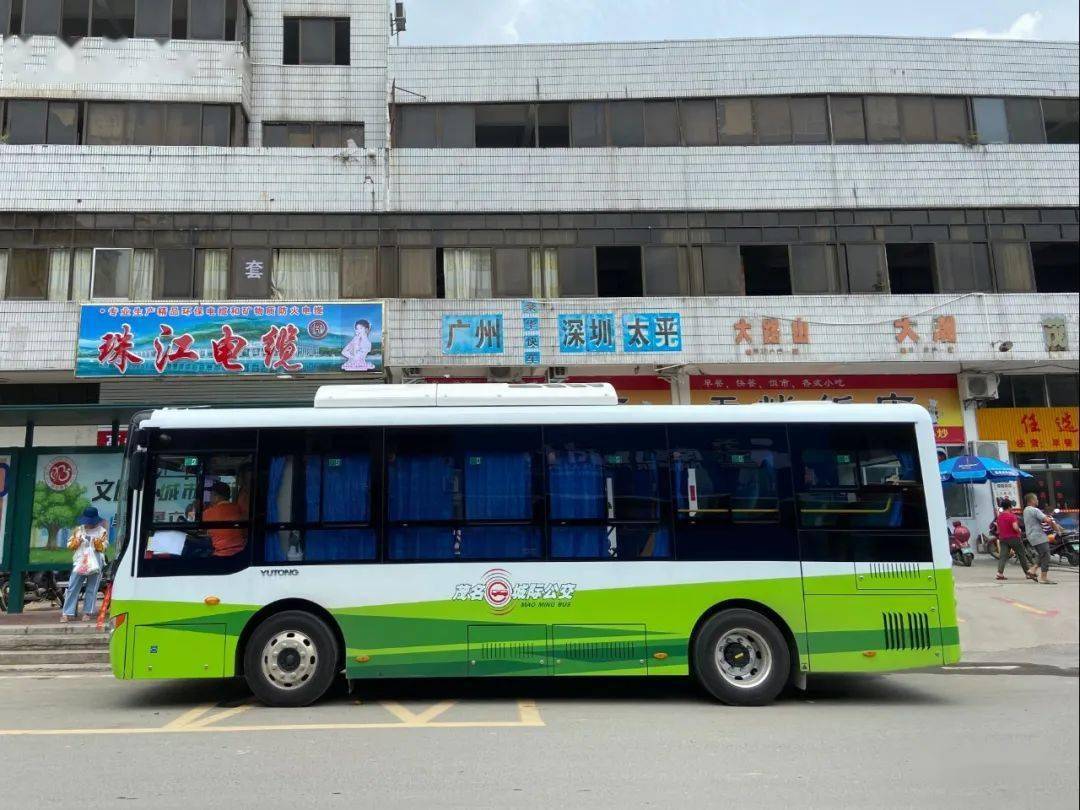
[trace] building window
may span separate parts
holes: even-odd
[[[1080,142],[1080,99],[1043,99],[1042,105],[1047,143],[1055,144],[1075,144]]]
[[[791,283],[793,294],[833,294],[841,292],[836,246],[829,244],[818,245],[814,244],[790,246]]]
[[[132,38],[135,32],[136,0],[92,0],[91,36],[102,37],[112,39]]]
[[[47,300],[49,289],[49,251],[36,249],[12,249],[7,267],[6,299],[18,300]]]
[[[936,262],[939,292],[988,292],[993,291],[987,244],[981,243],[943,243],[936,245]]]
[[[9,100],[6,105],[7,111],[7,119],[4,131],[4,142],[11,145],[25,145],[46,143],[47,136],[48,102],[38,101]]]
[[[690,293],[689,272],[686,249],[672,246],[649,246],[644,249],[644,293],[648,296],[684,296]]]
[[[1031,248],[1027,242],[999,242],[993,242],[992,248],[994,259],[996,282],[996,291],[1004,293],[1016,293],[1031,292],[1035,290]]]
[[[226,3],[221,0],[190,0],[189,29],[188,33],[191,39],[220,40],[225,38]]]
[[[607,136],[606,105],[598,102],[574,103],[570,107],[572,137],[574,146],[579,148],[607,146]]]
[[[11,17],[11,8],[12,0],[0,0],[0,41],[15,30],[10,27]],[[13,0],[18,4],[22,0]],[[0,256],[5,256],[1,252]],[[5,259],[0,259],[1,262]]]
[[[677,103],[673,101],[661,101],[659,102],[646,102],[643,107],[644,113],[645,145],[651,147],[664,147],[677,146],[681,144]]]
[[[474,111],[475,121],[475,148],[519,148],[535,146],[535,121],[533,115],[533,108],[528,105],[501,104],[477,106]],[[453,128],[454,121],[450,119],[450,136],[456,135]]]
[[[565,148],[571,146],[570,129],[570,108],[568,104],[540,104],[538,108],[538,119],[539,147],[544,148]]]
[[[363,249],[347,249],[342,252],[342,265],[341,298],[346,299],[369,299],[378,297],[380,293],[378,266],[378,251],[372,247]]]
[[[901,120],[901,138],[904,143],[917,144],[933,143],[935,138],[933,99],[925,96],[902,96],[899,100],[899,108]]]
[[[830,103],[834,142],[838,144],[865,144],[867,139],[865,118],[863,108],[863,98],[858,96],[835,96],[830,98]]]
[[[848,289],[851,293],[876,294],[889,292],[889,272],[885,245],[872,243],[862,244],[845,244],[844,251],[846,256]]]
[[[791,99],[791,115],[792,121],[793,143],[798,144],[829,144],[828,116],[826,102],[824,97],[798,97]]]
[[[275,299],[290,301],[337,301],[340,297],[341,256],[337,250],[277,250],[273,258],[272,294]]]
[[[645,145],[644,105],[639,101],[620,101],[609,104],[611,131],[611,145],[617,147],[639,147]]]
[[[593,248],[575,248],[567,247],[558,249],[557,269],[558,277],[558,295],[565,298],[584,297],[593,297],[597,296],[595,254]]]
[[[596,252],[596,273],[597,295],[601,297],[624,298],[643,297],[642,251],[640,247],[597,247]]]
[[[710,100],[688,100],[680,102],[680,115],[684,140],[686,146],[714,146],[719,144],[717,101]]]
[[[894,294],[930,294],[935,292],[933,257],[933,246],[929,244],[887,244],[885,248],[887,257],[890,291]]]
[[[1038,99],[1022,98],[974,98],[973,105],[977,133],[980,142],[988,144],[999,143],[1046,143],[1046,137],[1043,131],[1043,113]]]
[[[67,42],[73,42],[90,35],[90,2],[86,0],[63,0],[60,36]]]
[[[1045,377],[1048,399],[1049,407],[1077,407],[1080,403],[1080,377],[1076,374],[1052,374]]]
[[[1080,242],[1056,242],[1054,243],[1031,243],[1031,253],[1037,291],[1041,293],[1080,293]]]
[[[152,38],[162,40],[168,39],[172,36],[173,20],[173,3],[156,0],[138,0],[136,8],[135,25],[135,36],[142,38]],[[175,5],[185,5],[183,0]]]
[[[966,99],[955,97],[936,97],[934,101],[934,111],[937,141],[943,143],[966,143],[971,141],[971,127]]]
[[[96,300],[127,299],[131,296],[133,255],[134,251],[127,249],[98,248],[94,250],[91,290],[91,297]]]
[[[719,141],[721,145],[749,145],[754,143],[754,126],[753,103],[751,99],[741,98],[737,99],[721,99],[718,103]]]
[[[262,143],[263,147],[282,148],[347,148],[350,140],[358,147],[364,147],[364,123],[262,123]]]
[[[865,108],[867,135],[869,143],[901,143],[901,131],[899,109],[896,97],[890,96],[868,96],[865,100]]]
[[[757,142],[762,145],[770,145],[789,144],[793,142],[790,100],[783,97],[766,97],[757,99],[754,103],[754,114],[757,130]]]
[[[434,298],[436,294],[435,265],[435,252],[430,249],[418,249],[404,248],[399,251],[399,294],[401,298]]]
[[[7,104],[6,126],[3,130],[6,142],[11,144],[122,145],[217,146],[221,147],[240,146],[246,144],[246,118],[239,106],[129,102],[81,102],[10,100]]]
[[[283,64],[288,65],[333,65],[346,66],[350,64],[350,18],[285,17],[284,22],[284,55]]]
[[[709,296],[740,296],[745,294],[745,282],[741,252],[738,246],[730,245],[710,245],[701,247],[702,285],[703,294]]]
[[[449,248],[436,250],[437,297],[449,299],[481,299],[492,298],[492,251],[488,249],[454,249]]]
[[[529,251],[523,247],[512,249],[499,249],[495,251],[495,271],[492,295],[499,298],[526,298],[534,295],[531,270],[529,260]]]
[[[744,246],[740,248],[744,272],[744,282],[745,294],[749,296],[761,296],[792,295],[792,287],[790,261],[788,247],[781,245]]]
[[[478,146],[477,139],[477,112],[474,107],[463,105],[437,107],[438,119],[437,135],[434,144],[444,148],[474,148]],[[485,123],[485,140],[489,140],[493,135],[489,126]],[[518,137],[525,137],[523,132],[518,131]]]

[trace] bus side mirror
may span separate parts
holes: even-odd
[[[133,490],[142,489],[145,481],[147,466],[147,449],[139,447],[133,452],[130,461],[129,487]]]

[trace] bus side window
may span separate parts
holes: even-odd
[[[151,467],[155,495],[149,506],[148,526],[142,539],[139,570],[140,576],[161,576],[232,573],[246,567],[250,558],[249,540],[252,457],[247,454],[211,454],[156,455]]]
[[[803,538],[804,559],[852,559],[856,561],[917,561],[931,559],[929,528],[914,427],[910,425],[870,424],[866,425],[801,425],[791,431],[795,465],[794,470],[800,529],[815,532]]]
[[[678,559],[699,560],[798,560],[793,528],[789,519],[791,504],[790,466],[786,431],[783,427],[708,424],[704,425],[673,425],[669,427],[677,551]]]
[[[665,559],[673,557],[669,519],[670,504],[666,440],[661,429],[647,425],[635,425],[631,429],[606,426],[551,427],[545,430],[551,545],[551,558],[556,559]]]

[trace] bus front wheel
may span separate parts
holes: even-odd
[[[309,705],[323,696],[333,681],[338,657],[337,644],[331,631],[321,619],[302,611],[286,611],[269,617],[258,626],[249,638],[244,655],[244,672],[248,685],[257,698],[267,705],[281,707],[297,707]]]
[[[700,682],[713,697],[726,704],[740,706],[758,706],[771,703],[787,685],[791,669],[790,651],[785,637],[773,622],[759,613],[745,609],[732,609],[719,612],[707,620],[696,637],[693,652],[695,672]]]

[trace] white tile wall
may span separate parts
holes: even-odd
[[[86,38],[73,49],[56,38],[37,36],[26,41],[12,37],[0,44],[0,97],[125,100],[149,100],[183,102],[238,103],[242,101],[248,70],[242,46],[237,42],[171,41],[162,46],[153,40],[135,39],[119,42],[98,38]]]
[[[1076,146],[1036,146],[1008,145],[971,147],[938,145],[930,146],[807,146],[635,149],[453,150],[395,150],[392,159],[391,197],[395,211],[454,212],[725,209],[1000,206],[1076,206],[1080,184],[1080,163]]]
[[[879,296],[802,296],[767,298],[681,298],[556,300],[541,302],[543,365],[563,366],[706,365],[749,369],[761,366],[823,366],[859,363],[887,364],[892,372],[913,364],[924,372],[930,362],[945,370],[1014,367],[1056,363],[1075,368],[1080,356],[1080,295],[979,295]],[[389,366],[399,367],[440,365],[449,367],[520,366],[523,351],[520,307],[517,301],[396,300],[387,302],[386,327]],[[67,303],[0,302],[0,372],[72,372],[78,325],[78,305]],[[639,312],[679,312],[682,316],[684,351],[678,353],[585,355],[559,354],[557,343],[557,315],[607,311],[619,316]],[[482,357],[452,357],[441,354],[442,315],[503,313],[506,332],[506,354]],[[1043,316],[1067,317],[1069,352],[1050,354],[1045,349],[1042,326]],[[746,354],[749,348],[763,349],[761,318],[783,318],[781,353]],[[959,340],[950,353],[948,344],[932,342],[934,316],[955,315]],[[902,354],[893,323],[903,316],[911,317],[922,340],[913,352]],[[810,323],[811,345],[795,347],[791,340],[791,321],[798,317]],[[753,324],[753,347],[735,343],[735,323],[744,317]],[[1015,346],[1009,353],[998,352],[996,344],[1010,340]]]
[[[1000,145],[970,148],[942,146],[776,147],[568,150],[397,150],[391,154],[391,190],[385,198],[385,152],[356,152],[346,161],[336,150],[184,147],[112,147],[0,146],[0,210],[30,211],[219,212],[366,212],[374,210],[413,212],[479,212],[711,210],[914,207],[1076,206],[1080,184],[1077,146]]]
[[[599,99],[631,97],[679,97],[797,93],[927,93],[993,95],[1078,95],[1080,59],[1077,43],[870,37],[800,37],[776,39],[741,39],[593,44],[391,48],[391,77],[399,86],[423,95],[430,102]],[[402,95],[402,103],[418,100]]]
[[[252,120],[364,122],[366,146],[377,149],[386,146],[388,131],[387,83],[386,72],[389,29],[388,3],[384,0],[252,0]],[[283,16],[349,17],[351,21],[351,43],[350,66],[283,66]],[[258,127],[253,125],[252,144],[258,144]]]
[[[381,207],[385,174],[382,152],[370,158],[365,151],[336,150],[190,147],[148,147],[0,146],[0,210],[34,211],[161,212],[370,212]]]

